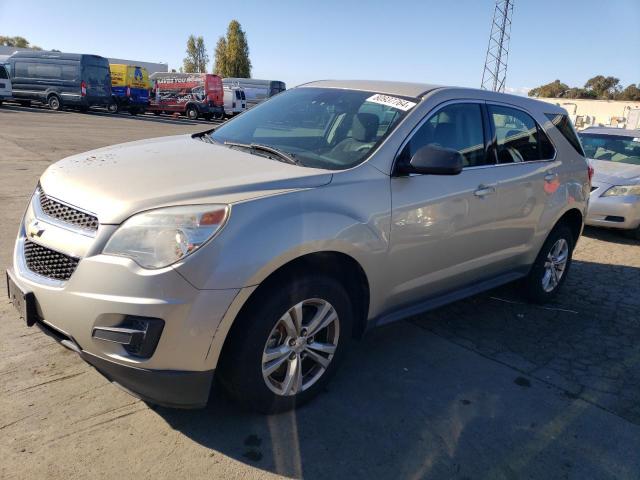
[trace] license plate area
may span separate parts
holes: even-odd
[[[10,301],[29,327],[34,325],[37,317],[35,305],[35,297],[33,292],[25,292],[19,287],[10,274],[6,271],[7,293]]]

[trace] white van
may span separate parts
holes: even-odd
[[[0,65],[0,106],[3,101],[12,98],[12,86],[7,69],[4,65]]]
[[[226,117],[231,117],[240,113],[246,110],[246,96],[243,88],[236,86],[224,86],[224,112]]]

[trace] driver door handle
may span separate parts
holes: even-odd
[[[481,184],[478,187],[474,192],[474,195],[478,197],[482,197],[495,193],[496,190],[494,186]]]

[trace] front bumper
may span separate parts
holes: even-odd
[[[640,225],[640,198],[636,196],[624,196],[602,197],[601,195],[612,186],[605,184],[593,183],[593,190],[591,193],[587,215],[585,222],[587,225],[630,230],[637,229]]]
[[[34,213],[34,200],[27,210],[15,247],[13,266],[9,273],[22,291],[33,292],[35,298],[36,324],[66,346],[76,351],[110,380],[145,400],[168,406],[197,407],[206,403],[216,364],[209,352],[214,336],[226,312],[238,293],[238,289],[198,290],[171,267],[157,270],[145,270],[130,259],[100,254],[102,247],[116,227],[101,224],[94,237],[84,236],[71,231],[39,214]],[[129,317],[144,317],[164,320],[164,327],[151,358],[143,358],[129,353],[123,345],[94,337],[94,327],[119,327]],[[35,220],[43,233],[28,240],[81,259],[72,275],[66,281],[56,281],[37,275],[26,266],[23,250],[26,237],[25,224]]]

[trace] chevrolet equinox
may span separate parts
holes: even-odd
[[[175,407],[198,407],[207,404],[213,380],[245,405],[263,412],[285,411],[314,397],[335,372],[351,340],[372,327],[404,318],[518,279],[530,300],[543,303],[554,296],[567,278],[574,247],[581,232],[590,191],[590,172],[579,142],[563,108],[527,98],[464,88],[376,81],[319,81],[288,90],[211,131],[132,142],[69,157],[50,166],[42,175],[23,217],[7,279],[9,297],[29,326],[35,325],[81,356],[108,379],[146,402]]]

